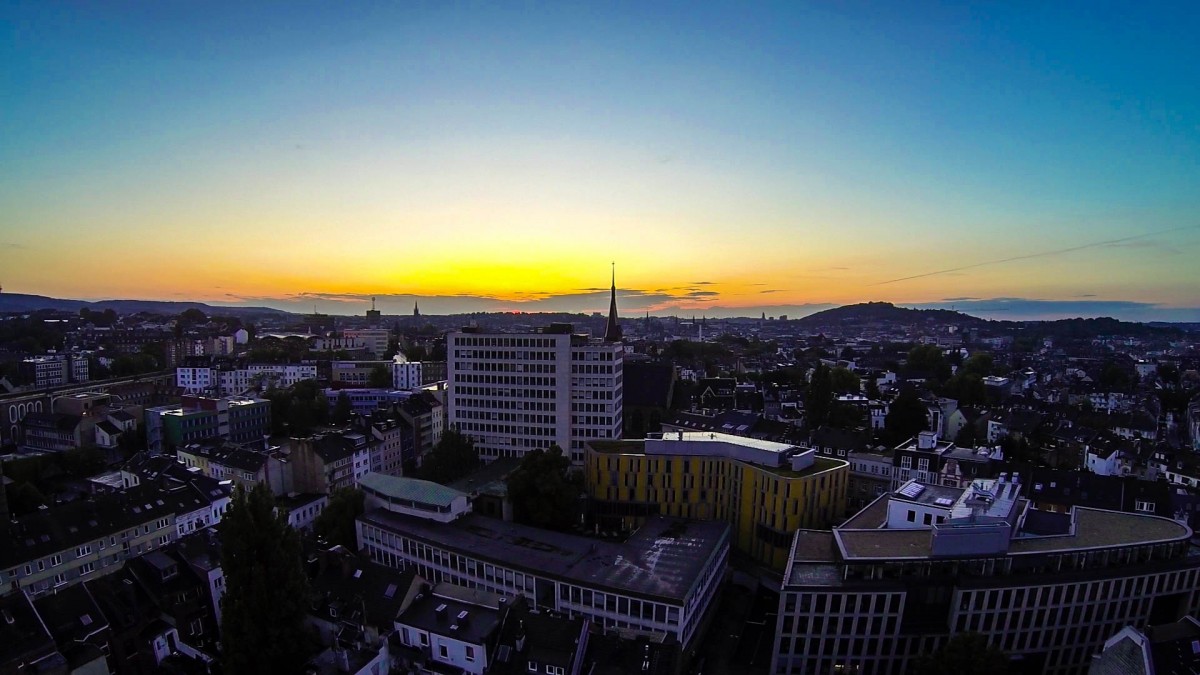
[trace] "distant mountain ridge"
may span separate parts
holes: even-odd
[[[286,315],[292,313],[281,310],[264,307],[240,307],[184,301],[123,300],[119,299],[111,300],[89,301],[53,298],[45,296],[14,293],[0,293],[0,313],[21,313],[42,310],[52,310],[70,312],[76,312],[84,308],[99,311],[110,309],[121,314],[131,314],[142,312],[170,315],[178,314],[189,309],[198,309],[209,315],[221,315],[234,316],[256,314],[267,314]]]

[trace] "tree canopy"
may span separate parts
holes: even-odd
[[[445,430],[438,444],[423,458],[419,471],[420,478],[444,484],[454,481],[472,472],[480,466],[480,461],[472,439],[454,430]]]
[[[889,407],[889,411],[885,419],[885,429],[890,443],[897,444],[915,436],[920,432],[928,429],[928,410],[913,388],[905,387]]]
[[[815,428],[826,423],[832,408],[834,391],[830,369],[823,364],[818,364],[811,375],[808,385],[805,401],[805,409],[807,421],[810,427]]]
[[[302,565],[302,552],[298,535],[274,509],[274,498],[266,487],[260,484],[248,492],[239,487],[218,529],[221,542],[221,561],[227,590],[222,598],[222,660],[225,673],[273,673],[288,674],[301,672],[311,650],[304,625],[307,606],[308,583]]]
[[[372,369],[368,377],[368,386],[372,388],[390,388],[393,382],[391,373],[389,369],[383,365],[377,364]]]
[[[507,480],[508,493],[513,505],[516,520],[538,527],[562,530],[567,529],[576,521],[579,507],[580,487],[570,474],[570,460],[557,445],[544,450],[536,449],[526,454],[517,469],[510,474]]]
[[[323,538],[331,545],[341,545],[351,550],[357,550],[357,534],[355,521],[365,510],[365,498],[362,490],[351,488],[341,488],[332,493],[325,508],[314,521],[314,530],[317,535]]]

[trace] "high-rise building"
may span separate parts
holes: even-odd
[[[586,441],[620,438],[622,427],[622,345],[573,333],[572,326],[558,323],[536,333],[505,334],[476,332],[469,329],[447,335],[448,373],[447,420],[451,427],[473,438],[482,460],[488,462],[501,457],[520,457],[531,450],[556,445],[569,455],[574,465],[582,466]]]

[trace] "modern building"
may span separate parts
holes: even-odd
[[[190,357],[176,368],[175,379],[176,386],[183,394],[202,395],[216,397],[241,396],[252,390],[264,391],[273,387],[286,388],[304,380],[316,379],[318,375],[316,361],[307,361],[296,364],[247,364],[229,359],[215,359],[211,357]]]
[[[1124,627],[1170,622],[1195,611],[1200,601],[1200,558],[1189,543],[1193,531],[1187,526],[1166,518],[1076,506],[1065,514],[1033,510],[1016,475],[992,480],[977,480],[958,488],[909,481],[894,492],[885,494],[833,531],[801,530],[796,533],[780,596],[772,673],[905,673],[915,657],[936,651],[957,633],[978,632],[1011,657],[1018,673],[1082,674],[1108,638]]]
[[[238,444],[260,442],[270,434],[270,400],[246,397],[214,398],[195,396],[182,396],[180,404],[148,408],[144,411],[147,434],[147,448],[152,453],[168,452],[181,446],[207,439],[222,439]]]
[[[411,570],[433,583],[445,582],[507,596],[520,594],[535,609],[547,609],[573,617],[587,618],[596,626],[645,635],[670,636],[689,649],[717,593],[726,570],[729,551],[729,527],[723,522],[652,518],[622,544],[534,528],[469,514],[448,523],[374,508],[358,518],[358,544],[376,562],[394,568]]]
[[[421,362],[410,362],[402,353],[395,356],[391,365],[392,387],[398,390],[411,390],[419,388],[424,384],[422,377],[423,368]]]
[[[370,360],[362,361],[331,361],[330,381],[333,386],[341,388],[360,388],[385,386],[392,380],[394,362],[390,361]],[[372,377],[377,370],[383,370],[387,376],[387,381],[372,385]]]
[[[585,463],[585,486],[594,518],[605,528],[631,529],[658,515],[706,520],[724,520],[731,525],[734,548],[765,565],[782,570],[787,560],[793,533],[799,528],[829,527],[844,514],[849,466],[845,460],[817,456],[813,449],[717,433],[677,432],[652,435],[643,440],[588,442]]]
[[[378,358],[383,358],[388,351],[391,334],[389,329],[383,328],[362,328],[358,329],[346,329],[342,331],[343,337],[363,343],[367,349]]]
[[[448,373],[448,422],[452,428],[473,438],[482,460],[488,462],[501,457],[520,457],[534,449],[544,449],[556,444],[568,454],[574,465],[582,467],[585,443],[594,440],[614,440],[620,438],[622,427],[622,344],[574,334],[571,325],[555,324],[538,333],[505,334],[464,331],[447,335]]]

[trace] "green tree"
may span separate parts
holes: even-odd
[[[562,530],[567,529],[576,521],[579,506],[580,486],[570,475],[570,460],[557,445],[546,450],[536,449],[526,454],[517,469],[510,474],[507,480],[508,495],[514,506],[514,515],[517,521],[540,527]]]
[[[834,392],[830,369],[823,364],[818,364],[809,381],[805,401],[805,411],[809,426],[814,428],[825,424],[828,419],[833,403]]]
[[[944,381],[950,377],[950,366],[946,361],[941,349],[935,345],[918,345],[909,350],[905,368],[910,372],[922,372],[930,374],[933,378],[939,381]]]
[[[357,539],[356,520],[365,510],[363,491],[352,488],[341,488],[332,493],[325,508],[314,522],[314,530],[318,536],[322,537],[331,545],[342,545],[351,550],[358,550]]]
[[[82,479],[98,474],[106,468],[107,462],[104,452],[94,446],[69,449],[62,453],[62,466],[65,472],[73,478]]]
[[[928,429],[928,410],[913,388],[905,387],[889,407],[889,411],[885,419],[885,429],[890,443],[897,444],[915,436],[920,432]]]
[[[912,672],[922,675],[960,675],[964,673],[975,675],[1004,675],[1009,672],[1009,658],[1004,652],[989,643],[985,635],[977,633],[961,633],[953,637],[937,652],[919,657],[913,664]]]
[[[332,422],[339,424],[344,424],[350,421],[353,412],[353,408],[347,392],[341,391],[338,396],[334,406],[330,417]]]
[[[991,354],[987,353],[977,353],[968,358],[962,366],[959,372],[973,374],[981,378],[991,375],[994,368],[994,360]]]
[[[201,310],[197,308],[189,308],[180,314],[178,318],[181,322],[189,324],[204,324],[208,322],[208,316]]]
[[[868,398],[872,400],[879,400],[881,397],[881,393],[878,386],[877,378],[872,375],[866,379],[866,388],[865,393]]]
[[[393,384],[391,373],[387,367],[381,364],[377,364],[372,369],[368,377],[368,386],[372,388],[390,388]]]
[[[442,440],[423,458],[418,475],[423,479],[445,484],[458,479],[470,473],[479,467],[480,461],[472,439],[454,430],[443,431]]]
[[[861,390],[859,378],[851,371],[847,368],[838,366],[830,371],[830,377],[832,389],[834,393],[841,394],[848,393],[859,394]]]
[[[302,564],[302,552],[298,535],[274,509],[274,499],[266,486],[260,484],[248,492],[239,487],[220,525],[221,561],[227,590],[222,599],[222,657],[224,672],[232,674],[251,673],[270,673],[289,674],[301,672],[311,650],[305,627],[308,587]]]

